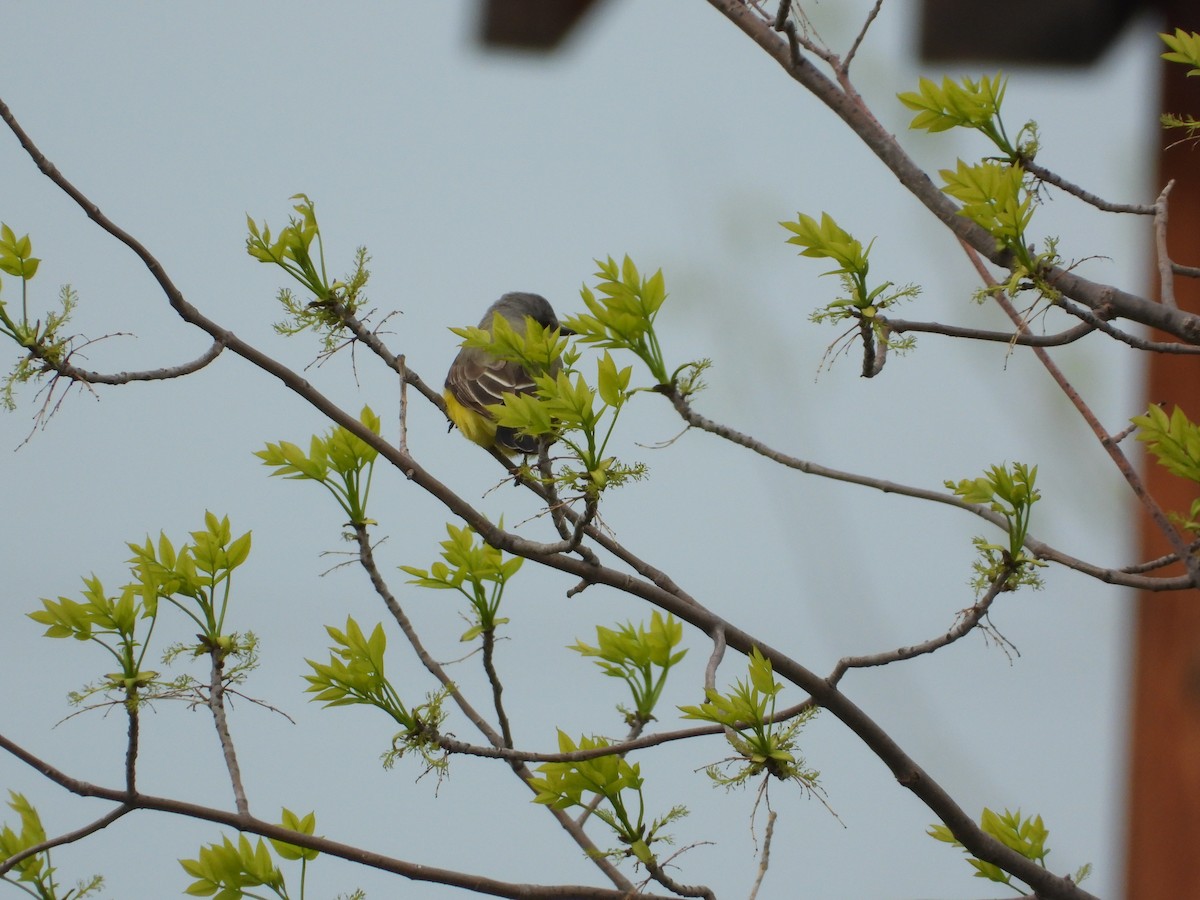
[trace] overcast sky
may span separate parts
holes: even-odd
[[[630,255],[647,271],[663,267],[670,298],[659,320],[669,363],[713,359],[700,410],[804,459],[934,489],[1006,459],[1038,463],[1044,499],[1033,532],[1068,552],[1114,567],[1131,560],[1121,487],[1100,449],[1026,354],[929,337],[867,382],[852,357],[821,369],[835,331],[809,324],[808,313],[836,296],[820,262],[798,259],[777,221],[824,210],[873,247],[872,275],[925,289],[906,317],[1002,328],[1000,314],[972,303],[973,273],[952,240],[839,123],[704,3],[611,0],[562,51],[547,57],[481,51],[473,41],[475,4],[25,4],[8,36],[0,94],[50,159],[115,221],[145,242],[193,303],[244,338],[300,369],[314,360],[315,343],[273,334],[281,275],[244,255],[245,214],[282,226],[296,191],[316,200],[331,270],[348,271],[355,246],[370,248],[375,321],[394,311],[388,341],[428,383],[439,384],[457,343],[447,326],[472,323],[505,290],[542,292],[563,315],[577,310],[596,257]],[[120,784],[124,721],[96,712],[66,721],[65,693],[109,669],[98,648],[46,641],[24,616],[42,597],[77,596],[80,577],[94,572],[113,590],[125,581],[126,542],[163,530],[179,542],[212,510],[254,534],[254,553],[238,577],[237,626],[263,638],[263,667],[246,689],[296,720],[241,702],[232,720],[255,813],[316,809],[321,834],[410,860],[514,880],[599,883],[593,870],[504,768],[462,759],[440,790],[409,761],[380,770],[393,728],[366,710],[318,710],[302,696],[303,658],[325,658],[324,625],[386,617],[359,570],[342,568],[339,512],[317,487],[271,479],[251,453],[270,440],[305,442],[326,423],[268,378],[228,354],[191,379],[71,394],[46,429],[22,446],[41,398],[22,388],[18,411],[0,417],[6,453],[3,660],[5,732],[76,776]],[[674,438],[682,426],[662,399],[643,394],[617,439],[621,456],[648,462],[652,478],[605,499],[603,518],[616,535],[715,610],[821,672],[842,656],[908,645],[943,632],[973,600],[966,586],[978,521],[960,513],[784,472],[705,433]],[[1009,807],[1045,816],[1057,872],[1094,862],[1093,892],[1112,896],[1120,884],[1130,596],[1069,573],[1050,570],[1044,591],[1003,597],[991,621],[1021,652],[1015,657],[976,635],[930,658],[846,677],[843,688],[970,811]],[[803,746],[837,816],[784,784],[771,787],[780,823],[763,897],[953,897],[989,895],[955,851],[922,834],[933,818],[831,715],[811,724]],[[178,321],[144,269],[39,175],[11,135],[0,136],[0,219],[31,238],[43,266],[32,286],[40,309],[68,282],[80,293],[76,330],[92,340],[82,364],[108,372],[175,364],[200,354],[208,342]],[[1030,117],[1041,123],[1044,164],[1114,201],[1150,200],[1149,155],[1156,112],[1154,23],[1141,22],[1092,70],[1013,70],[1005,105],[1011,133]],[[605,589],[566,600],[567,581],[527,566],[508,601],[509,639],[498,648],[520,747],[550,749],[555,731],[619,733],[618,691],[564,646],[647,611]],[[681,846],[707,840],[680,859],[681,878],[745,897],[755,873],[750,794],[713,791],[695,769],[726,755],[716,739],[641,758],[651,812],[684,802],[693,812],[673,829]],[[141,813],[54,857],[66,882],[103,870],[111,898],[173,896],[189,882],[175,861],[220,838],[220,828]],[[461,622],[443,594],[409,588],[395,565],[429,565],[444,534],[445,513],[401,477],[379,471],[372,500],[383,571],[442,661],[461,657]],[[856,63],[858,86],[886,125],[930,170],[988,152],[970,137],[913,135],[894,93],[914,88],[919,74],[990,74],[995,66],[921,68],[912,56],[914,3],[887,3]],[[233,807],[206,716],[164,704],[144,721],[143,790]],[[1035,220],[1088,275],[1137,290],[1146,270],[1146,234],[1058,197]],[[535,511],[518,490],[495,490],[495,464],[416,402],[408,426],[413,453],[456,490],[511,526]],[[1135,361],[1096,338],[1057,355],[1112,430],[1140,410]],[[305,377],[351,409],[370,403],[395,435],[395,380],[362,353],[307,369]],[[70,799],[10,758],[0,758],[0,787],[25,791],[53,832],[79,826],[102,806]],[[329,897],[362,885],[372,897],[398,896],[392,880],[331,860],[315,867],[309,897]],[[688,632],[689,656],[664,699],[662,728],[675,704],[698,702],[707,643]],[[817,4],[812,16],[833,47],[845,48],[870,3]],[[394,679],[416,700],[433,686],[394,633],[388,659]],[[452,670],[486,707],[476,658]],[[404,897],[454,897],[449,888],[404,884]],[[4,275],[3,298],[13,303],[19,286]],[[543,537],[547,523],[533,519],[521,531]],[[718,680],[745,675],[730,658]]]

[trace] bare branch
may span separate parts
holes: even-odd
[[[7,859],[0,860],[0,879],[24,860],[57,847],[77,841],[103,829],[136,808],[127,804],[121,805],[90,823],[72,831],[45,840],[25,848]]]
[[[189,362],[174,366],[147,370],[107,374],[79,368],[65,361],[57,365],[44,358],[41,354],[31,351],[59,376],[88,384],[119,385],[134,382],[164,380],[173,379],[191,374],[204,368],[217,358],[225,348],[221,342],[215,340],[202,355]]]
[[[1098,326],[1090,323],[1084,323],[1056,334],[1046,335],[1038,335],[1027,332],[1008,333],[950,325],[932,322],[915,322],[876,316],[877,319],[895,333],[917,332],[938,334],[950,337],[1028,346],[1059,346],[1072,343],[1096,330]],[[1188,348],[1194,352],[1200,352],[1200,347]]]
[[[944,634],[921,643],[874,654],[842,658],[837,663],[827,679],[831,685],[837,685],[848,669],[881,666],[931,653],[958,640],[975,628],[986,615],[996,597],[1003,591],[1006,583],[1016,570],[1016,566],[1010,563],[1004,567],[985,593],[974,605],[960,612],[951,628]]]
[[[712,890],[702,885],[687,885],[677,882],[665,873],[662,867],[652,859],[643,862],[652,879],[678,895],[688,897],[700,897],[706,900],[716,900],[716,896]]]
[[[883,4],[883,0],[877,0],[868,14],[850,49],[845,56],[840,67],[840,74],[847,75],[851,63],[858,50],[863,42],[870,27],[879,13]]]
[[[464,872],[439,868],[399,859],[326,838],[294,831],[249,815],[231,812],[174,799],[108,788],[74,778],[47,763],[0,734],[0,747],[37,770],[45,777],[79,796],[100,798],[122,804],[126,812],[134,810],[154,810],[197,820],[206,821],[302,847],[418,881],[448,885],[487,895],[522,900],[565,900],[572,897],[581,900],[628,900],[632,886],[609,889],[578,885],[543,885],[512,883]],[[653,900],[672,900],[665,895],[638,894]]]
[[[1019,160],[1022,168],[1040,180],[1059,188],[1065,192],[1102,211],[1116,213],[1124,213],[1150,216],[1155,214],[1156,205],[1114,203],[1105,200],[1068,181],[1055,173],[1027,158]]]
[[[488,629],[482,632],[482,661],[485,672],[492,689],[494,707],[501,730],[503,745],[509,748],[513,747],[513,740],[510,724],[502,702],[503,685],[495,668],[494,663],[495,634],[494,629]]]
[[[760,888],[769,866],[771,845],[777,813],[773,810],[769,810],[767,824],[765,828],[763,845],[756,877],[747,900],[756,900]]]
[[[1177,308],[1174,291],[1173,271],[1167,248],[1168,207],[1167,198],[1174,185],[1174,180],[1170,180],[1163,189],[1155,204],[1154,228],[1157,264],[1160,283],[1160,297],[1163,304],[1173,308]]]
[[[223,755],[233,791],[237,810],[241,815],[249,815],[249,809],[235,748],[229,731],[224,700],[224,682],[223,678],[224,654],[220,647],[215,646],[208,648],[211,659],[210,690],[208,703],[218,735]]]
[[[697,413],[673,386],[660,386],[658,390],[669,398],[679,413],[689,425],[740,445],[782,465],[810,475],[863,486],[886,493],[891,493],[950,506],[966,511],[1002,529],[1007,528],[1002,516],[983,506],[968,503],[949,493],[896,483],[888,480],[830,468],[817,463],[797,458],[776,450],[751,437]],[[1170,591],[1186,589],[1192,586],[1191,577],[1163,578],[1138,576],[1119,569],[1102,567],[1074,557],[1032,537],[1027,537],[1024,546],[1038,559],[1051,561],[1108,583],[1150,591]]]

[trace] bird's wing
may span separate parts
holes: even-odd
[[[502,360],[478,348],[466,348],[461,351],[447,377],[446,386],[461,404],[485,416],[491,416],[486,406],[502,402],[504,393],[529,393],[535,390],[535,385],[530,376],[519,363]]]

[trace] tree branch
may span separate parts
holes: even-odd
[[[229,731],[224,700],[223,663],[223,651],[217,645],[209,648],[211,660],[209,706],[217,732],[234,795],[236,808],[240,814],[249,816],[249,809],[235,748]]]
[[[996,265],[1012,270],[1012,253],[997,249],[995,238],[983,228],[958,214],[958,208],[902,149],[894,137],[844,89],[819,72],[811,62],[789,48],[789,44],[739,0],[709,0],[710,4],[750,38],[795,80],[840,118],[923,205],[954,234]],[[1200,344],[1200,316],[1164,306],[1132,293],[1091,281],[1059,267],[1052,267],[1045,274],[1046,282],[1063,294],[1094,310],[1109,304],[1117,316],[1159,329],[1191,344]]]
[[[841,658],[827,678],[830,685],[836,686],[849,669],[881,666],[931,653],[958,640],[975,628],[987,613],[996,597],[1003,591],[1006,583],[1016,570],[1016,566],[1010,563],[1004,567],[1000,574],[994,579],[986,593],[972,606],[960,612],[951,628],[944,634],[921,643],[874,654]]]
[[[197,820],[207,821],[292,844],[405,877],[414,881],[442,884],[492,896],[526,900],[629,900],[631,888],[609,889],[575,885],[544,885],[512,883],[454,870],[443,869],[399,859],[326,838],[293,831],[251,816],[158,796],[107,788],[71,777],[20,747],[0,733],[0,747],[40,772],[45,777],[77,795],[114,801],[127,808],[122,815],[134,810],[154,810]],[[653,900],[672,900],[664,895],[638,894]]]

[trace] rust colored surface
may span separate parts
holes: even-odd
[[[1141,594],[1137,601],[1130,738],[1131,742],[1126,876],[1127,900],[1177,900],[1200,897],[1200,590],[1166,594]],[[1157,184],[1176,180],[1170,197],[1169,248],[1173,260],[1190,265],[1200,264],[1200,149],[1193,145],[1165,146],[1178,135],[1164,137]],[[1182,407],[1193,421],[1200,420],[1200,357],[1159,355],[1149,361],[1147,402]],[[1186,78],[1186,67],[1164,64],[1163,110],[1200,116],[1200,78]],[[1147,460],[1144,469],[1151,492],[1168,511],[1187,511],[1197,494],[1196,485],[1171,475]],[[1200,283],[1177,277],[1175,291],[1180,307],[1200,312]],[[1143,559],[1167,553],[1166,543],[1143,515],[1141,526]],[[1200,30],[1200,16],[1192,3],[1178,3],[1176,12],[1164,21],[1192,30]]]

